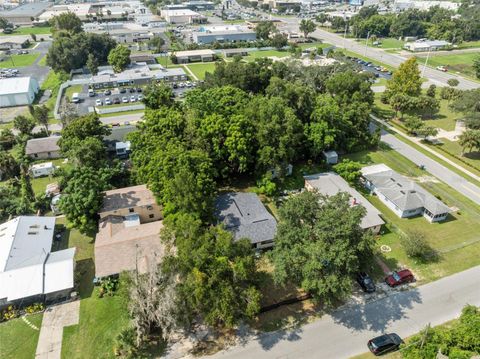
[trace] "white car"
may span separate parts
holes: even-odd
[[[185,83],[181,82],[178,84],[178,87],[183,88],[185,87]]]
[[[135,102],[136,100],[135,96],[132,95],[130,98],[130,102]]]
[[[122,96],[122,103],[128,103],[129,102],[128,98],[124,96],[123,98]]]
[[[138,95],[138,96],[137,100],[140,101],[144,100],[143,99],[143,96],[142,95]]]
[[[110,98],[106,98],[105,101],[105,105],[111,105],[112,103],[111,99]]]
[[[95,103],[96,103],[96,106],[102,106],[103,104],[102,100],[101,99],[97,99]]]

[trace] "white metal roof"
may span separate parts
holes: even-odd
[[[45,162],[43,163],[35,164],[31,166],[32,171],[33,170],[37,169],[50,168],[54,167],[53,163],[51,162]]]
[[[4,95],[22,93],[28,93],[30,85],[31,77],[14,77],[8,78],[0,79],[0,95]]]

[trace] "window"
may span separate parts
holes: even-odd
[[[129,213],[133,213],[134,212],[134,208],[129,208]]]
[[[38,158],[38,154],[35,153],[34,156],[36,158]]]
[[[154,218],[154,214],[150,214],[149,217],[150,218]]]

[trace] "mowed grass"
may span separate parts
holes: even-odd
[[[473,68],[473,63],[474,59],[479,55],[475,52],[467,53],[457,53],[445,54],[431,55],[428,61],[428,65],[432,67],[442,66],[446,66],[449,72],[461,74],[476,80],[475,70]],[[418,61],[422,64],[426,61],[426,57],[417,57]]]
[[[2,61],[0,61],[0,68],[22,67],[28,66],[32,65],[35,61],[40,55],[41,54],[35,53],[29,53],[31,54],[26,54],[12,55],[7,57]]]
[[[450,187],[417,168],[411,161],[385,146],[381,146],[380,150],[359,152],[346,156],[365,165],[377,163],[383,163],[400,173],[412,179],[442,201],[453,210],[445,222],[439,223],[429,223],[424,217],[417,217],[409,219],[399,217],[382,203],[376,196],[367,195],[368,200],[380,210],[391,231],[387,235],[380,237],[377,243],[378,248],[383,244],[390,246],[392,251],[383,255],[386,262],[392,269],[399,267],[408,267],[412,269],[417,277],[418,283],[422,284],[469,268],[478,264],[478,257],[480,253],[480,236],[478,230],[478,223],[480,223],[480,207]],[[424,233],[429,243],[439,254],[438,262],[422,263],[407,257],[399,241],[399,237],[402,233],[406,233],[411,230],[417,230]]]
[[[211,62],[207,63],[194,63],[186,65],[185,65],[199,80],[203,80],[205,77],[206,72],[208,72],[213,73],[215,69],[215,62]]]
[[[65,96],[71,100],[74,93],[81,93],[83,88],[83,86],[81,85],[72,85],[74,86],[69,86],[65,91]]]
[[[379,42],[379,45],[373,45],[374,40],[373,42],[370,38],[368,41],[367,46],[385,49],[402,49],[405,42],[397,39],[395,38],[381,38],[377,40],[375,40]],[[365,44],[366,40],[365,38],[356,40],[360,43]]]
[[[51,28],[49,27],[19,27],[12,32],[14,33],[9,34],[5,34],[2,32],[0,32],[0,36],[5,36],[24,35],[28,35],[33,34],[38,35],[47,34],[51,34]]]
[[[31,359],[35,357],[36,348],[40,331],[30,328],[21,318],[17,318],[0,324],[0,358],[5,359]],[[42,323],[43,313],[39,313],[27,316],[28,321],[29,321],[38,328],[40,328]]]
[[[433,149],[437,150],[442,149],[448,152],[446,153],[443,151],[438,151],[443,155],[452,159],[453,160],[458,161],[458,158],[472,166],[466,167],[466,168],[480,176],[480,151],[467,152],[462,155],[462,148],[458,142],[459,141],[452,141],[442,138],[442,143],[437,145],[428,145]],[[460,164],[465,166],[463,163]]]

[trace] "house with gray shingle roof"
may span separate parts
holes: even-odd
[[[384,164],[379,164],[362,168],[362,175],[365,181],[365,185],[372,193],[376,194],[381,201],[401,218],[407,218],[419,215],[423,215],[429,222],[438,222],[446,219],[450,210],[448,206],[417,184],[394,171]]]
[[[268,248],[273,246],[273,242],[276,232],[277,223],[275,219],[266,209],[256,194],[250,193],[233,192],[220,195],[215,202],[215,215],[219,223],[223,223],[225,229],[229,231],[233,234],[235,240],[246,238],[250,240],[254,248]]]
[[[52,136],[48,137],[38,138],[28,140],[26,145],[25,152],[28,157],[35,159],[52,159],[61,157],[60,153],[60,149],[58,145],[58,142],[61,136]]]

